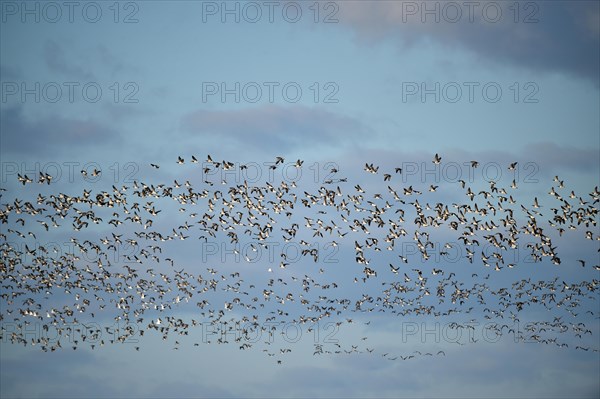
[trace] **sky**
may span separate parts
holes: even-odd
[[[547,208],[554,206],[547,194],[558,175],[568,189],[585,198],[600,184],[600,7],[597,1],[295,1],[140,1],[52,2],[0,0],[0,185],[4,190],[0,205],[29,196],[104,190],[140,182],[155,184],[190,181],[200,190],[205,179],[229,184],[298,182],[298,193],[316,191],[328,180],[344,176],[348,181],[332,184],[351,194],[358,183],[369,193],[387,191],[382,173],[390,173],[399,192],[410,186],[424,191],[422,203],[463,201],[455,187],[463,179],[477,192],[496,180],[499,186],[519,185],[518,197],[528,208],[536,197]],[[273,346],[291,348],[280,365],[257,344],[250,350],[239,350],[239,345],[204,344],[206,330],[196,329],[187,336],[163,341],[158,333],[134,337],[137,342],[43,352],[37,347],[11,344],[4,333],[0,349],[0,397],[599,397],[599,352],[576,350],[577,338],[558,334],[570,347],[516,341],[508,335],[495,340],[485,336],[485,312],[479,308],[455,318],[402,317],[386,312],[343,314],[340,319],[354,318],[356,322],[317,326],[318,336],[304,329],[296,343],[291,331],[275,335]],[[397,279],[386,264],[397,261],[396,253],[368,254],[384,268],[375,279],[356,285],[352,278],[361,275],[362,265],[355,265],[354,238],[340,241],[339,249],[327,247],[327,236],[317,244],[327,255],[315,263],[303,258],[284,271],[265,254],[250,265],[227,252],[229,241],[224,234],[207,243],[172,242],[164,248],[184,271],[205,273],[206,267],[229,273],[239,270],[261,289],[271,274],[284,279],[310,271],[315,279],[339,283],[339,297],[360,298],[366,292],[377,293],[381,282]],[[546,260],[536,265],[522,251],[514,256],[518,268],[491,275],[490,284],[509,286],[523,278],[597,282],[598,245],[579,232],[556,238],[565,260],[559,269]],[[488,272],[479,264],[478,278],[463,257],[422,262],[416,255],[405,269],[451,267],[469,287]],[[594,333],[579,344],[597,349],[600,329],[597,291],[580,303],[592,315],[579,318]],[[70,237],[97,239],[112,232],[109,225],[80,231],[38,232],[39,242],[68,242]],[[156,201],[164,210],[153,226],[169,231],[189,219],[176,204]],[[479,323],[472,331],[480,342],[461,341],[446,335],[450,321],[466,322],[472,319]],[[189,161],[193,154],[204,167],[208,153],[216,161],[234,162],[234,171],[204,173]],[[312,355],[316,343],[330,349],[329,333],[344,350],[359,344],[362,353]],[[523,311],[520,323],[570,316],[539,308]],[[53,185],[20,185],[16,175],[37,176],[41,172],[54,176]],[[417,351],[445,354],[391,362],[386,357],[410,355]],[[6,231],[17,224],[1,224],[4,240],[20,246],[24,241]],[[196,309],[174,305],[172,316],[194,318]],[[115,324],[111,312],[83,322],[96,322],[103,328]],[[296,218],[320,218],[315,209],[296,207]],[[74,301],[59,291],[48,302],[58,307]],[[381,167],[376,177],[363,170],[365,162]],[[80,170],[102,170],[98,178],[82,177]],[[437,232],[436,244],[452,239],[446,232]],[[291,318],[302,312],[297,302],[290,306]],[[270,169],[278,155],[286,160],[277,169]],[[439,185],[436,198],[426,192],[431,185]],[[587,268],[576,267],[576,259],[587,259]],[[437,153],[443,157],[440,166],[430,162]],[[402,250],[415,249],[408,238]],[[302,168],[293,167],[297,159],[305,160]],[[4,324],[12,321],[3,310]],[[182,348],[173,351],[175,339]]]

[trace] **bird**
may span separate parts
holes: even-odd
[[[588,193],[574,192],[569,182],[556,178],[548,194],[517,191],[517,175],[509,182],[471,183],[461,179],[451,182],[391,184],[381,190],[380,167],[368,160],[357,164],[369,173],[354,181],[349,177],[304,182],[270,178],[265,182],[234,178],[213,187],[210,173],[247,171],[250,166],[228,161],[215,162],[208,154],[201,179],[180,173],[166,181],[161,181],[157,163],[150,163],[148,179],[137,179],[120,187],[112,183],[63,192],[49,173],[35,171],[38,183],[47,183],[40,194],[29,191],[32,180],[21,170],[10,190],[1,188],[0,223],[8,225],[0,234],[4,276],[0,296],[0,321],[13,318],[20,327],[4,337],[9,341],[54,351],[62,349],[61,340],[73,347],[90,344],[93,350],[139,338],[138,352],[143,345],[141,338],[154,333],[167,342],[175,337],[174,350],[185,349],[184,337],[200,326],[221,329],[204,341],[248,351],[256,350],[262,342],[268,356],[287,356],[290,348],[275,349],[272,339],[281,326],[308,326],[315,339],[330,331],[317,324],[333,322],[334,329],[359,319],[366,326],[369,312],[380,317],[445,317],[477,314],[478,307],[482,308],[482,319],[509,330],[503,319],[517,320],[526,311],[551,311],[556,318],[552,324],[537,324],[531,332],[537,344],[555,344],[566,350],[578,349],[557,340],[568,334],[580,340],[593,333],[583,323],[600,314],[592,309],[590,300],[598,291],[597,266],[585,268],[591,254],[583,250],[576,255],[562,249],[579,240],[600,240],[596,230],[600,192],[596,186]],[[362,333],[350,346],[314,347],[317,355],[339,352],[376,354],[380,351],[360,346],[369,338]],[[99,317],[118,320],[118,326],[91,332],[72,318]],[[31,340],[28,327],[34,321],[44,328],[60,331],[56,342]],[[525,269],[524,258],[552,265],[563,279],[536,275],[538,268]],[[70,236],[68,251],[44,243],[61,233]],[[416,352],[407,356],[381,355],[391,360],[430,356],[436,352]],[[579,282],[567,272],[574,259],[582,265]],[[102,176],[100,166],[81,171],[85,178]],[[401,270],[386,259],[396,255],[410,269]],[[286,162],[281,155],[266,163],[270,171]],[[321,169],[337,175],[342,169],[333,161]],[[385,182],[402,171],[402,167],[388,173],[381,166]],[[242,341],[258,330],[263,336],[255,342]],[[496,273],[481,273],[480,267],[493,267]],[[523,271],[532,275],[509,283]],[[300,169],[305,161],[299,160],[288,165]],[[432,162],[441,163],[442,156],[436,153]],[[565,330],[561,317],[573,324]],[[513,328],[512,332],[518,339],[526,339]],[[464,164],[476,169],[478,160]],[[579,348],[596,349],[583,342]],[[183,156],[178,156],[177,163],[184,164]],[[387,260],[391,273],[384,272]],[[199,163],[192,154],[190,163]],[[516,171],[516,161],[508,167]],[[571,234],[567,243],[561,237]],[[421,185],[430,189],[422,194]]]

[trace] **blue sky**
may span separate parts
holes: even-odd
[[[358,1],[238,2],[167,1],[81,2],[70,12],[68,2],[1,1],[0,31],[0,136],[1,186],[7,190],[0,203],[42,192],[100,190],[141,181],[155,184],[189,180],[201,186],[203,177],[189,161],[191,156],[257,165],[264,184],[276,155],[287,161],[305,160],[298,189],[317,190],[334,165],[347,180],[346,193],[359,183],[371,193],[387,191],[381,175],[402,166],[405,174],[392,177],[398,187],[412,186],[425,192],[431,184],[442,186],[438,199],[457,202],[456,182],[460,177],[481,190],[500,164],[499,185],[519,184],[519,196],[529,207],[535,197],[552,207],[547,195],[556,175],[582,197],[600,184],[600,120],[599,73],[600,9],[597,1],[476,2],[470,7],[461,2]],[[193,345],[192,337],[176,352],[155,333],[138,343],[44,353],[38,349],[1,342],[2,397],[281,396],[372,397],[598,397],[599,353],[572,350],[504,338],[498,342],[460,345],[450,342],[399,342],[398,331],[406,327],[397,316],[369,315],[355,314],[360,323],[344,324],[336,334],[345,349],[359,344],[377,348],[374,354],[312,356],[313,343],[307,331],[298,343],[274,342],[294,349],[279,366],[258,347],[241,352],[236,345]],[[343,265],[355,267],[353,239],[342,243],[334,264],[299,262],[292,273],[325,268],[324,280],[350,283],[340,288],[340,295],[361,297]],[[522,278],[597,279],[597,271],[574,269],[529,268],[521,255],[523,268],[493,276],[494,284],[509,284]],[[190,271],[218,267],[229,272],[248,265],[214,256],[204,263],[197,258],[204,248],[168,243],[180,267]],[[558,239],[567,259],[587,258],[589,264],[598,264],[597,244],[583,239],[580,231]],[[36,175],[39,170],[60,175],[55,186],[21,187],[15,173]],[[409,354],[415,351],[445,351],[446,355],[405,362],[388,362],[381,353]],[[170,202],[156,225],[170,231],[174,221],[184,223],[186,217]],[[585,320],[598,348],[598,295],[582,304],[596,314]],[[469,264],[463,260],[452,265],[468,287],[474,284]],[[258,261],[247,279],[264,286],[266,266]],[[104,171],[97,183],[82,178],[79,169],[89,167]],[[110,225],[77,233],[80,238],[109,234]],[[76,233],[68,230],[41,240],[63,242]],[[363,171],[365,161],[382,167],[376,178]],[[523,313],[522,322],[551,318],[533,311]],[[241,185],[247,175],[239,170],[224,179]],[[450,320],[422,317],[405,323],[443,323]],[[444,162],[436,172],[430,159],[441,153]],[[317,217],[311,209],[298,209],[298,218]],[[463,163],[478,159],[482,167],[474,171]],[[372,255],[387,268],[389,255]],[[424,264],[413,258],[420,267],[439,267],[445,262]],[[174,314],[190,316],[190,309],[178,307]],[[453,165],[460,166],[458,179],[452,176]],[[279,168],[271,182],[282,182]],[[99,324],[112,325],[110,313]],[[186,165],[176,165],[177,156],[185,157]],[[363,290],[380,289],[372,281]],[[56,303],[71,300],[57,294]],[[516,160],[517,172],[506,170]],[[284,279],[290,275],[274,270]]]

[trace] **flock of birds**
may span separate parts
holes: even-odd
[[[44,352],[85,345],[93,349],[111,343],[140,342],[131,346],[139,351],[144,332],[154,332],[178,349],[201,326],[202,340],[193,346],[209,343],[237,345],[241,351],[262,346],[264,352],[280,361],[294,346],[273,338],[290,322],[315,336],[326,323],[336,329],[343,325],[361,323],[364,328],[384,317],[396,316],[397,320],[447,320],[452,329],[473,329],[473,321],[480,320],[498,335],[512,334],[517,341],[529,341],[586,351],[599,351],[595,346],[571,342],[591,336],[598,320],[598,256],[594,259],[564,259],[554,241],[563,240],[597,254],[594,242],[600,241],[597,225],[600,196],[598,187],[581,196],[567,188],[556,175],[546,197],[520,199],[516,180],[504,187],[493,181],[470,186],[464,181],[426,187],[405,186],[395,181],[402,168],[381,174],[377,165],[365,163],[363,185],[373,185],[377,193],[349,182],[347,177],[329,178],[319,184],[299,188],[296,181],[266,182],[260,185],[209,179],[237,167],[233,162],[179,158],[173,163],[202,167],[188,181],[156,184],[140,181],[107,190],[83,189],[81,193],[33,193],[33,187],[58,185],[49,174],[40,173],[35,179],[20,173],[17,178],[25,199],[13,198],[0,205],[0,250],[2,342],[39,346]],[[314,341],[314,354],[379,353],[366,335],[347,347],[335,340]],[[411,352],[402,354],[380,353],[387,360],[407,360],[422,356],[445,356],[444,349]],[[562,275],[536,280],[536,275],[551,276],[564,268],[566,275],[586,277],[576,282]],[[538,317],[541,309],[552,318],[522,324],[526,317]],[[281,156],[269,167],[275,171],[285,163]],[[447,203],[437,201],[436,195],[456,199]],[[437,153],[432,162],[438,166],[443,159]],[[7,197],[7,189],[0,189],[0,198]],[[292,257],[291,246],[301,249]],[[478,168],[479,162],[471,161],[470,168]],[[334,167],[329,177],[340,175]],[[68,240],[68,250],[59,243]],[[300,159],[293,166],[303,168]]]

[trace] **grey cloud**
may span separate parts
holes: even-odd
[[[102,44],[92,47],[80,49],[77,53],[68,53],[67,48],[53,40],[47,40],[44,45],[43,52],[44,50],[43,58],[50,71],[62,74],[72,79],[95,80],[96,76],[92,71],[91,66],[99,66],[104,67],[111,79],[124,75],[129,79],[135,76],[139,76],[140,71],[138,67],[132,65],[127,63],[112,52],[110,48]]]
[[[103,109],[108,115],[112,120],[121,122],[122,121],[127,120],[138,117],[145,116],[153,114],[149,109],[143,108],[137,104],[116,104],[112,102],[104,102],[102,105]]]
[[[469,19],[468,8],[455,1],[463,13],[456,23],[449,22],[455,17],[453,12],[446,20],[443,13],[445,2],[428,2],[429,8],[440,7],[440,23],[435,23],[432,15],[427,16],[426,23],[422,23],[422,11],[427,3],[399,1],[366,2],[350,1],[340,4],[340,21],[355,31],[359,40],[370,42],[384,40],[395,40],[403,46],[413,46],[427,39],[446,45],[450,49],[455,46],[463,47],[480,56],[478,61],[514,65],[538,71],[566,73],[588,79],[599,85],[600,53],[600,11],[598,2],[549,2],[519,2],[519,23],[515,23],[514,2],[477,2],[472,23]],[[488,3],[497,4],[502,10],[502,16],[498,22],[493,23],[483,17],[482,11]],[[408,2],[414,4],[418,11],[414,16],[407,12]],[[527,16],[532,16],[534,23],[522,23]]]
[[[581,149],[571,146],[560,146],[551,142],[542,142],[540,143],[533,143],[524,147],[523,152],[523,156],[527,156],[534,159],[539,158],[547,169],[551,167],[559,170],[563,169],[584,172],[593,170],[598,171],[600,164],[600,152],[598,148],[591,148]]]
[[[94,79],[94,75],[80,66],[73,65],[72,61],[68,62],[64,49],[59,44],[52,40],[47,40],[44,46],[44,59],[48,68],[53,72],[61,73],[71,78],[90,80]]]
[[[5,65],[0,65],[0,78],[3,82],[9,79],[13,79],[15,80],[21,78],[21,74],[18,68],[13,67]]]
[[[29,120],[23,114],[21,105],[2,109],[0,121],[0,129],[2,133],[0,139],[3,155],[14,153],[36,155],[54,155],[64,152],[72,153],[73,149],[82,148],[91,145],[111,144],[119,141],[118,132],[92,119],[73,119],[54,115],[35,120]]]
[[[286,152],[299,147],[312,150],[323,145],[343,146],[367,133],[368,129],[359,121],[353,118],[318,109],[298,105],[287,107],[269,105],[256,108],[250,108],[238,110],[198,110],[185,116],[182,122],[183,130],[208,137],[214,137],[226,146],[228,143],[237,147],[274,153]]]
[[[39,349],[35,349],[18,358],[10,359],[2,359],[2,381],[0,393],[4,397],[59,397],[68,398],[95,397],[114,397],[120,394],[105,381],[85,372],[86,365],[92,364],[96,367],[108,366],[90,351],[80,350],[75,351],[67,349],[40,354]],[[3,346],[3,350],[10,350]],[[31,383],[34,378],[36,383]]]
[[[288,396],[347,397],[488,397],[594,397],[598,390],[598,383],[593,378],[599,366],[593,364],[592,357],[579,354],[566,354],[559,349],[548,348],[541,351],[538,344],[514,344],[509,340],[491,344],[474,344],[464,348],[443,347],[450,356],[444,357],[418,358],[408,361],[386,361],[378,354],[375,358],[355,355],[334,357],[327,367],[291,367],[282,369],[276,378],[277,384],[268,388],[270,392],[288,392]],[[410,353],[413,348],[404,349],[396,344],[396,350],[392,350],[394,354],[406,350]],[[375,367],[370,363],[383,363],[383,367]],[[570,371],[564,372],[566,364]],[[560,378],[551,377],[560,373]]]
[[[207,385],[201,383],[185,382],[181,381],[179,382],[163,382],[157,385],[153,390],[153,396],[161,398],[175,397],[184,398],[231,398],[238,397],[222,387]]]

